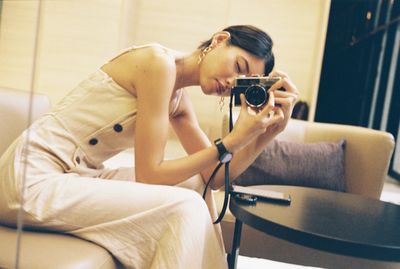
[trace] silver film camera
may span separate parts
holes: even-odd
[[[268,102],[269,97],[268,90],[272,85],[281,79],[280,77],[239,77],[235,79],[234,84],[232,90],[234,97],[234,102],[235,106],[239,105],[241,104],[240,97],[240,93],[244,93],[247,105],[254,108],[258,108],[261,107]]]

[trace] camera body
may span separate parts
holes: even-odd
[[[234,102],[235,106],[241,105],[240,94],[243,93],[246,99],[246,103],[253,108],[257,108],[261,107],[268,102],[269,96],[268,89],[275,83],[281,79],[280,77],[239,77],[235,79],[233,89],[232,87],[232,92],[234,96]]]

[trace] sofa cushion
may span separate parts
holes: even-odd
[[[119,264],[107,250],[91,242],[72,236],[64,234],[46,232],[24,231],[21,236],[21,240],[19,266],[21,268],[32,268],[51,269],[55,268],[64,269],[86,268],[95,269],[115,269],[119,267]],[[0,268],[14,268],[16,265],[17,233],[16,229],[0,225]]]
[[[246,186],[253,185],[264,185],[268,184],[281,185],[290,185],[303,186],[327,189],[338,191],[345,191],[344,174],[345,139],[337,142],[302,143],[277,140],[273,140],[257,158],[251,166],[234,181],[238,185]]]

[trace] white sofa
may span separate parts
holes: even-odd
[[[280,139],[303,142],[326,141],[334,141],[341,138],[347,139],[345,182],[348,191],[373,198],[379,199],[383,184],[394,145],[393,137],[387,133],[358,127],[330,124],[314,123],[297,120],[291,120],[287,129],[280,135]],[[54,233],[49,233],[33,231],[24,231],[22,237],[21,252],[19,268],[90,268],[97,269],[120,268],[118,262],[104,249],[92,243],[70,236]],[[252,257],[260,257],[273,260],[327,268],[399,268],[399,264],[370,261],[335,255],[295,245],[266,235],[244,225],[240,253]],[[0,156],[11,141],[27,126],[29,97],[28,93],[7,89],[0,89],[0,118],[3,126],[0,131]],[[225,113],[219,112],[216,98],[205,100],[194,96],[193,100],[198,112],[199,121],[211,140],[221,136],[228,130]],[[14,268],[17,234],[14,228],[0,225],[0,268]],[[233,232],[234,219],[229,210],[221,224],[227,251],[229,251]],[[49,108],[48,99],[42,95],[35,95],[33,101],[33,120]],[[172,132],[168,143],[166,157],[171,158],[181,156],[185,153]],[[126,151],[109,161],[114,165],[123,165],[131,163],[132,152]],[[217,204],[222,207],[223,191],[216,191]],[[206,110],[203,105],[207,104]]]

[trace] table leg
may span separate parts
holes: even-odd
[[[236,269],[237,267],[237,259],[239,254],[239,250],[241,237],[242,223],[240,220],[236,219],[232,244],[231,252],[232,253],[228,254],[227,260],[228,258],[228,263],[229,269]]]

